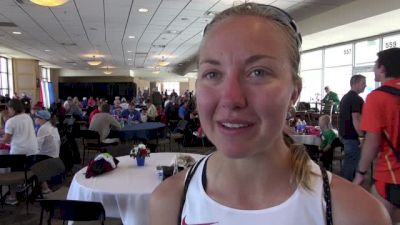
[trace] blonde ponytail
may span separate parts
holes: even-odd
[[[308,190],[311,190],[310,184],[311,170],[309,163],[310,159],[311,160],[304,146],[304,145],[294,143],[294,142],[290,136],[285,133],[284,134],[284,138],[286,145],[290,148],[291,152],[292,176],[294,183],[299,184],[304,188]]]

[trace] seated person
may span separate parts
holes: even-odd
[[[120,124],[110,113],[110,107],[107,103],[103,103],[100,108],[100,112],[94,115],[90,124],[89,129],[90,130],[96,131],[98,132],[100,136],[100,140],[104,142],[104,140],[108,138],[110,131],[111,127],[112,127],[119,130],[121,129],[121,125]]]
[[[319,117],[319,126],[321,130],[321,143],[319,147],[320,153],[320,160],[325,168],[327,169],[331,169],[331,166],[333,158],[333,148],[332,143],[337,136],[336,134],[331,127],[332,127],[331,123],[331,119],[329,115],[323,115]]]
[[[2,139],[0,139],[0,143],[10,143],[11,147],[10,150],[10,154],[24,154],[28,156],[38,154],[38,147],[36,137],[32,120],[30,116],[25,113],[25,108],[23,104],[20,100],[16,99],[11,99],[7,105],[8,109],[8,113],[10,118],[5,123],[4,135]],[[16,187],[14,184],[10,189],[10,194],[7,197],[4,203],[14,205],[18,203],[16,196]]]
[[[97,107],[90,113],[89,118],[89,124],[90,124],[94,116],[95,115],[100,112],[102,103],[97,106],[99,107]]]
[[[59,133],[57,128],[53,126],[54,125],[50,122],[51,118],[50,113],[46,110],[40,110],[34,114],[35,120],[35,124],[40,126],[37,133],[37,139],[39,151],[38,155],[36,155],[34,163],[50,158],[59,158],[60,146],[61,142]],[[48,193],[51,192],[46,181],[45,180],[41,185],[43,195]]]
[[[122,111],[123,111],[121,106],[119,105],[115,106],[114,107],[111,111],[111,114],[116,118],[120,118],[123,116],[121,115]]]
[[[122,110],[124,110],[128,109],[129,105],[128,100],[127,102],[126,98],[123,97],[121,100],[120,107],[121,105]]]
[[[123,110],[121,114],[122,118],[132,121],[141,121],[141,116],[140,112],[135,109],[135,105],[132,103],[130,103],[128,107],[128,109]]]
[[[38,124],[40,126],[38,130],[37,137],[38,146],[39,152],[38,154],[48,156],[52,158],[57,158],[59,157],[60,147],[60,136],[58,130],[51,122],[51,117],[50,113],[46,110],[41,110],[35,113],[35,124]]]
[[[147,117],[148,119],[147,112],[147,107],[143,107],[141,111],[141,116],[140,114],[141,118],[141,122],[147,122]]]

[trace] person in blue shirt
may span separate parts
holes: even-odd
[[[183,120],[186,118],[188,111],[188,102],[186,99],[180,107],[179,106],[178,114],[179,118]]]
[[[132,103],[130,103],[128,107],[128,109],[123,110],[121,114],[122,118],[133,121],[141,121],[141,117],[140,112],[135,109],[135,105]]]

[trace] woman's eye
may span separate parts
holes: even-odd
[[[205,78],[209,79],[213,79],[217,78],[218,74],[215,72],[209,72],[205,74]]]
[[[254,70],[250,73],[251,78],[252,77],[262,77],[268,74],[267,73],[265,70],[261,69],[256,69]]]

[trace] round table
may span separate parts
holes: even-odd
[[[290,135],[290,136],[295,142],[307,145],[310,145],[319,146],[321,142],[321,138],[319,136],[313,135]]]
[[[102,203],[105,209],[107,217],[120,218],[124,225],[145,225],[149,224],[149,203],[150,195],[157,186],[161,182],[156,172],[156,165],[170,165],[175,156],[180,153],[153,153],[146,159],[145,166],[137,167],[135,159],[128,156],[118,157],[119,163],[116,169],[101,175],[87,179],[85,177],[86,167],[77,172],[74,176],[68,192],[67,199],[74,200],[93,201]],[[205,156],[198,154],[188,154],[198,161],[198,160]]]
[[[165,127],[166,125],[162,123],[158,122],[146,122],[142,123],[137,123],[139,124],[131,123],[126,123],[122,129],[120,130],[111,130],[111,134],[112,136],[116,136],[122,141],[132,140],[136,139],[140,139],[149,140],[157,137],[157,130]]]

